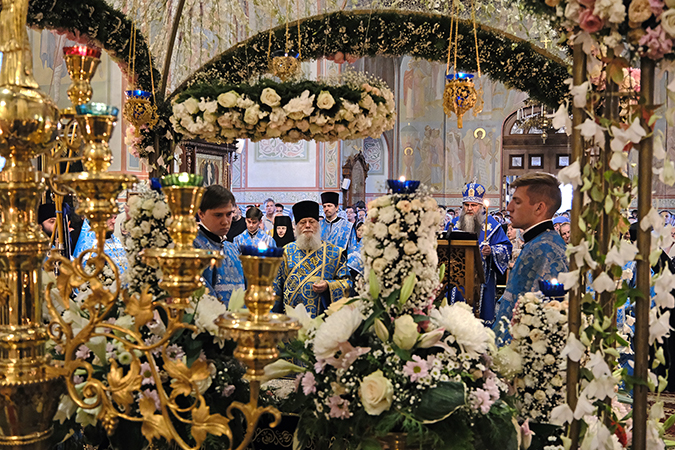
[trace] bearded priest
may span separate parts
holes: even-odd
[[[477,183],[468,183],[463,190],[463,203],[459,215],[453,222],[454,226],[453,230],[468,232],[477,235],[481,252],[483,269],[485,276],[485,283],[481,285],[479,302],[477,308],[480,312],[480,318],[489,326],[493,325],[495,318],[496,286],[496,277],[498,272],[502,275],[506,272],[512,251],[512,244],[499,223],[493,217],[488,216],[487,227],[485,219],[486,211],[483,204],[483,198],[486,192],[485,187]],[[450,294],[452,302],[462,300],[460,292],[455,288]]]
[[[274,311],[282,312],[284,305],[293,308],[299,304],[304,304],[312,319],[322,313],[333,302],[350,295],[352,284],[346,264],[347,254],[342,248],[322,240],[319,221],[319,204],[313,201],[301,201],[293,206],[293,212],[296,225],[296,241],[288,244],[284,247],[282,263],[274,283],[275,292],[281,299],[275,306]]]

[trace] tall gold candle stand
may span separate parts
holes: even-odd
[[[45,189],[44,176],[31,165],[31,159],[47,153],[51,148],[58,126],[58,109],[52,101],[38,90],[38,85],[33,77],[28,37],[26,29],[27,0],[4,0],[0,9],[0,50],[2,57],[0,68],[0,155],[8,159],[0,176],[0,202],[3,218],[0,230],[0,446],[6,448],[44,449],[51,433],[52,419],[58,405],[59,396],[63,389],[61,379],[50,369],[45,351],[45,343],[48,337],[46,328],[42,324],[42,310],[43,296],[40,268],[49,247],[47,238],[37,223],[37,209],[40,196]]]

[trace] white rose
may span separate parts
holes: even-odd
[[[201,111],[204,111],[208,113],[214,113],[218,110],[218,105],[217,101],[206,101],[206,100],[202,98],[202,99],[199,103],[199,107]]]
[[[404,247],[404,251],[406,255],[412,255],[416,253],[418,249],[416,244],[410,241],[409,241],[405,243]]]
[[[320,109],[324,109],[326,110],[330,109],[335,105],[335,101],[330,92],[326,91],[321,91],[318,96],[317,101],[317,105]]]
[[[256,104],[246,109],[244,116],[244,120],[247,124],[254,125],[258,123],[261,113],[259,104]]]
[[[217,101],[222,107],[227,108],[235,107],[240,96],[237,92],[233,91],[229,91],[229,92],[221,94],[217,97]]]
[[[145,221],[140,224],[140,227],[144,234],[148,234],[152,231],[151,228],[150,223],[146,221]]]
[[[378,415],[391,407],[394,389],[391,382],[383,374],[381,370],[377,370],[363,379],[360,384],[359,393],[360,398],[366,412],[370,415]]]
[[[546,393],[541,390],[537,390],[533,395],[534,399],[535,399],[540,402],[543,402],[545,399],[546,401]]]
[[[169,210],[167,204],[163,202],[157,202],[155,205],[152,213],[154,218],[159,220],[163,218],[168,214]]]
[[[186,110],[189,114],[195,114],[200,111],[199,105],[199,101],[198,101],[194,98],[190,97],[182,103]]]
[[[373,231],[376,238],[380,239],[384,239],[387,235],[388,231],[388,227],[384,224],[380,222],[379,222],[375,224],[374,229]]]
[[[412,348],[415,344],[419,335],[417,323],[414,320],[411,315],[405,315],[397,318],[394,322],[394,332],[393,341],[400,349],[408,350]]]
[[[672,38],[675,38],[675,9],[668,9],[662,13],[660,17],[662,29]]]
[[[379,272],[381,273],[386,266],[387,264],[385,259],[383,258],[378,258],[373,261],[372,266],[373,270],[375,270],[375,272]]]
[[[152,199],[148,199],[144,201],[142,205],[142,209],[144,209],[148,211],[152,211],[153,210],[155,205],[155,201]]]
[[[529,336],[532,341],[532,342],[536,342],[544,338],[544,333],[539,329],[533,329],[529,334]]]
[[[271,107],[276,107],[280,105],[281,97],[277,94],[275,90],[271,88],[265,88],[262,92],[260,97],[260,101],[265,104]]]

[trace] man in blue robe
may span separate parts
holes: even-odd
[[[323,192],[321,196],[325,219],[321,224],[321,239],[338,247],[347,252],[352,234],[352,223],[338,215],[339,194],[335,192]]]
[[[331,303],[349,295],[352,285],[346,263],[348,254],[341,248],[321,239],[319,220],[319,204],[312,201],[302,201],[293,206],[293,212],[296,223],[296,241],[288,244],[284,247],[283,259],[274,283],[275,292],[280,298],[273,310],[283,312],[283,305],[293,308],[299,304],[304,304],[311,317],[315,317],[323,312]]]
[[[108,230],[106,234],[106,239],[104,243],[104,253],[111,258],[118,268],[120,276],[125,273],[128,268],[128,263],[126,250],[122,243],[113,232],[116,215],[113,215],[107,222]],[[73,259],[78,258],[84,251],[97,247],[97,237],[93,230],[91,230],[88,220],[85,219],[79,236],[78,241],[73,252]],[[83,263],[88,260],[92,253],[83,258]]]
[[[534,173],[517,178],[510,186],[516,189],[507,208],[510,215],[512,226],[524,230],[523,237],[525,242],[509,276],[504,294],[497,303],[496,320],[493,327],[504,344],[511,340],[507,330],[502,330],[500,323],[502,317],[510,322],[515,304],[521,294],[540,290],[537,282],[541,279],[548,280],[558,277],[559,272],[568,272],[568,261],[565,255],[566,244],[554,228],[552,218],[561,205],[561,194],[558,181],[554,176],[544,173]]]
[[[242,233],[234,238],[234,244],[238,247],[242,246],[242,245],[258,247],[261,242],[268,248],[276,247],[276,244],[273,238],[263,230],[261,228],[261,223],[263,216],[262,211],[255,207],[252,207],[246,211],[246,230]]]
[[[244,272],[239,258],[240,252],[238,247],[233,243],[227,241],[226,236],[232,222],[235,202],[234,197],[230,191],[219,185],[210,185],[205,191],[198,212],[200,221],[198,234],[193,243],[194,248],[219,251],[225,257],[214,266],[208,267],[203,273],[204,282],[210,293],[227,305],[233,291],[245,287]]]
[[[481,285],[478,303],[475,307],[480,313],[480,318],[490,327],[494,321],[496,290],[496,283],[497,273],[502,275],[506,272],[511,255],[512,245],[499,223],[492,217],[488,216],[487,228],[485,224],[485,216],[488,212],[484,210],[483,199],[486,191],[483,185],[476,183],[468,183],[463,190],[463,204],[458,217],[454,221],[454,230],[472,233],[477,235],[481,252],[483,269],[485,276],[485,283]],[[450,300],[453,302],[461,299],[461,294],[455,287],[450,294]]]

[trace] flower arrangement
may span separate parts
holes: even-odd
[[[512,340],[510,344],[501,348],[495,361],[498,371],[513,382],[518,399],[518,405],[521,418],[543,423],[549,423],[552,409],[565,402],[565,380],[566,361],[562,352],[565,346],[568,333],[567,308],[567,301],[561,302],[545,298],[539,293],[527,293],[520,296],[515,306],[510,329]]]
[[[412,311],[424,311],[430,306],[439,287],[439,279],[437,270],[438,260],[436,249],[436,236],[437,224],[441,218],[435,201],[424,191],[411,194],[395,194],[382,196],[370,202],[368,206],[368,219],[365,224],[363,252],[364,268],[364,275],[367,279],[371,270],[381,286],[381,295],[385,298],[397,290],[401,290],[401,282],[411,273],[416,279],[413,290],[404,306]]]
[[[369,280],[360,297],[333,304],[324,315],[311,319],[302,305],[286,312],[304,325],[298,338],[285,346],[285,355],[302,364],[298,366],[285,361],[274,362],[266,371],[299,372],[291,403],[301,405],[297,436],[301,445],[313,440],[315,448],[381,448],[377,440],[392,432],[405,432],[409,443],[422,444],[436,449],[516,447],[517,430],[512,424],[513,410],[504,401],[507,387],[490,368],[495,349],[494,334],[475,317],[470,307],[462,303],[433,305],[434,293],[438,287],[438,274],[429,274],[437,268],[430,260],[421,261],[401,248],[397,257],[390,256],[381,269],[374,269],[373,257],[366,257],[370,262],[368,274]],[[364,255],[370,244],[386,242],[390,228],[393,234],[388,240],[404,248],[401,232],[414,242],[429,240],[432,251],[434,234],[440,219],[433,199],[424,193],[412,195],[390,194],[369,215],[371,232],[364,234]],[[391,278],[386,285],[377,279],[389,270],[403,276],[405,270],[411,273],[399,287]],[[400,209],[390,220],[386,208]],[[412,264],[421,272],[419,278],[411,271]]]
[[[124,240],[129,267],[124,275],[130,293],[140,294],[145,286],[149,286],[149,291],[155,298],[167,295],[158,285],[158,279],[159,268],[147,264],[139,254],[144,248],[168,248],[172,246],[172,241],[167,229],[167,223],[170,218],[170,211],[162,193],[158,190],[150,189],[146,184],[137,184],[138,192],[130,194],[127,203],[127,219],[123,225],[125,231]]]
[[[288,142],[303,140],[331,141],[380,136],[383,132],[393,127],[396,116],[393,92],[383,82],[353,71],[347,71],[339,76],[315,82],[306,80],[298,81],[278,82],[270,79],[261,79],[252,84],[210,86],[201,88],[193,87],[180,94],[173,104],[173,114],[170,119],[175,131],[188,138],[200,138],[209,141],[232,142],[236,139],[247,138],[256,141],[275,138]]]

